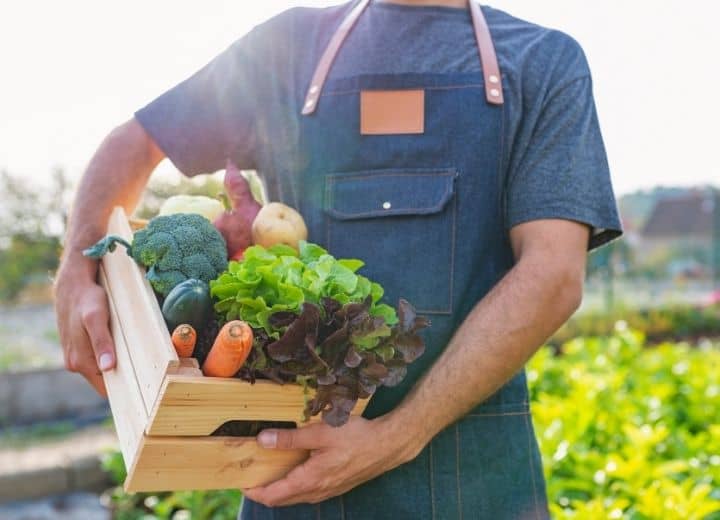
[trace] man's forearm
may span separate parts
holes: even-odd
[[[76,268],[87,269],[94,273],[96,263],[85,260],[81,254],[82,250],[105,235],[107,222],[113,207],[119,205],[124,207],[129,213],[133,210],[151,173],[163,155],[152,142],[137,121],[133,119],[117,128],[105,139],[92,159],[81,181],[73,206],[68,226],[63,257],[65,263],[71,263]]]
[[[521,260],[471,312],[456,333],[442,355],[401,404],[387,417],[394,423],[417,434],[417,442],[410,451],[416,453],[445,427],[460,418],[497,390],[517,372],[547,338],[572,314],[579,304],[581,296],[582,278],[576,272],[562,268],[553,269],[540,260],[531,257]]]

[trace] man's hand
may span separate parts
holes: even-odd
[[[293,430],[265,430],[258,435],[258,441],[263,447],[278,449],[311,449],[311,456],[307,461],[294,469],[284,478],[266,486],[242,490],[246,497],[271,507],[285,506],[300,503],[316,503],[337,496],[414,458],[421,448],[410,444],[406,435],[394,430],[394,425],[382,417],[374,420],[367,420],[360,417],[351,417],[346,425],[336,428],[320,423]]]
[[[55,301],[58,326],[64,353],[65,365],[68,370],[79,373],[84,376],[101,395],[107,395],[100,371],[111,370],[115,365],[115,355],[113,341],[109,331],[109,312],[106,293],[85,270],[74,270],[66,265],[58,273],[55,288]]]
[[[68,227],[63,258],[55,281],[55,303],[58,326],[67,369],[80,373],[104,396],[106,392],[100,370],[111,370],[115,365],[114,345],[109,330],[109,310],[105,291],[96,283],[97,263],[82,256],[82,251],[104,236],[108,219],[114,206],[123,206],[129,214],[133,210],[152,171],[165,156],[138,122],[133,119],[114,130],[104,141],[90,163],[78,190]]]

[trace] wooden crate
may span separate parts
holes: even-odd
[[[128,492],[239,488],[266,484],[280,478],[309,456],[305,450],[266,450],[257,445],[254,437],[229,437],[209,436],[223,423],[234,420],[289,421],[301,426],[306,396],[301,386],[292,384],[281,385],[268,381],[257,381],[254,385],[237,379],[203,377],[194,358],[179,359],[173,347],[157,301],[142,269],[120,247],[102,259],[100,267],[100,282],[107,291],[110,310],[110,325],[117,352],[117,369],[103,374],[123,457],[128,471],[124,487]],[[107,231],[131,241],[132,231],[124,210],[115,208]],[[353,414],[362,413],[367,401],[360,401]]]

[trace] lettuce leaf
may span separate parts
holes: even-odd
[[[321,413],[323,421],[335,427],[346,423],[358,399],[369,397],[381,386],[395,386],[406,376],[408,364],[424,352],[424,343],[418,332],[430,324],[425,318],[416,316],[415,311],[407,301],[401,299],[397,308],[401,318],[392,328],[382,318],[370,316],[369,311],[372,299],[369,295],[364,302],[341,305],[335,300],[324,297],[320,305],[304,303],[300,314],[284,311],[270,315],[268,323],[284,332],[277,339],[260,330],[255,342],[254,350],[239,377],[252,381],[257,377],[269,377],[277,381],[301,382],[315,389],[315,395],[307,404],[305,412],[307,417]]]
[[[246,362],[236,376],[252,382],[258,377],[280,382],[297,382],[315,389],[313,398],[308,400],[305,412],[306,416],[321,414],[324,422],[333,426],[345,425],[358,399],[370,397],[379,386],[396,386],[407,375],[407,365],[422,355],[426,347],[419,332],[430,324],[426,318],[418,316],[410,303],[401,298],[396,309],[381,301],[385,292],[381,286],[357,273],[365,265],[358,259],[336,259],[316,244],[301,241],[298,252],[286,246],[276,246],[270,249],[254,246],[247,249],[241,262],[230,262],[228,269],[210,284],[216,310],[225,320],[242,319],[252,327],[255,333],[253,348]]]
[[[357,259],[336,259],[319,245],[303,241],[299,246],[299,251],[284,245],[278,245],[268,249],[258,246],[252,246],[245,250],[243,262],[231,261],[227,270],[210,283],[211,293],[216,302],[215,309],[224,320],[242,319],[255,328],[261,328],[276,339],[282,330],[273,326],[268,319],[273,313],[286,310],[300,313],[304,303],[320,304],[325,297],[343,304],[364,302],[370,296],[369,314],[374,317],[382,318],[387,325],[394,325],[399,318],[393,308],[380,302],[384,292],[380,285],[357,273],[365,263]],[[375,340],[368,339],[367,347]]]

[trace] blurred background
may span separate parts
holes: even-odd
[[[522,18],[568,32],[582,44],[592,67],[597,105],[625,231],[624,238],[590,256],[585,300],[578,314],[550,340],[529,365],[533,416],[543,454],[553,515],[559,518],[720,518],[720,168],[717,158],[720,78],[713,49],[720,49],[720,37],[715,26],[720,7],[712,2],[620,2],[497,0],[491,5]],[[0,338],[0,518],[234,518],[241,498],[238,492],[126,495],[115,487],[124,474],[106,404],[77,376],[64,372],[51,298],[51,286],[72,194],[83,169],[104,136],[145,104],[195,71],[253,26],[294,5],[325,6],[337,3],[322,0],[245,2],[217,0],[190,1],[58,2],[28,0],[0,5]],[[154,175],[138,213],[150,217],[164,198],[174,193],[216,194],[221,186],[217,175],[187,181],[165,160]]]

